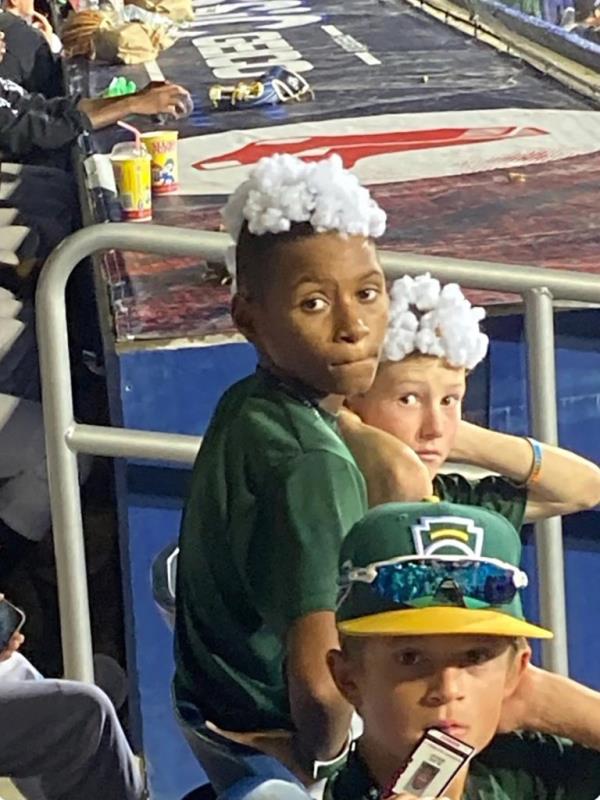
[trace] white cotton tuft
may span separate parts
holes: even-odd
[[[485,310],[480,307],[472,307],[457,284],[451,284],[441,287],[439,281],[426,274],[414,278],[406,276],[393,282],[390,292],[390,318],[381,360],[398,361],[415,352],[443,358],[452,366],[473,369],[486,355],[489,342],[488,337],[480,331],[479,324],[485,317]]]
[[[293,223],[309,222],[317,232],[337,231],[343,234],[377,238],[385,232],[386,215],[354,175],[345,169],[339,156],[335,154],[323,161],[307,163],[287,153],[261,159],[252,171],[250,177],[240,185],[232,195],[222,212],[225,227],[236,242],[246,220],[250,232],[256,235],[288,231]]]

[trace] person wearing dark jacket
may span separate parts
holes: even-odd
[[[4,4],[5,12],[0,14],[0,30],[4,35],[6,51],[0,66],[0,77],[11,80],[21,85],[26,91],[39,93],[49,98],[58,96],[64,93],[60,58],[52,51],[49,38],[39,27],[12,10],[12,6],[7,5],[13,0],[5,0]],[[49,23],[42,17],[48,27]]]
[[[16,162],[55,164],[64,162],[70,145],[84,132],[106,127],[131,114],[152,115],[162,113],[175,114],[183,109],[188,93],[183,87],[171,83],[151,84],[140,92],[124,97],[113,98],[79,99],[67,97],[46,98],[40,94],[29,93],[21,85],[0,77],[0,159]]]

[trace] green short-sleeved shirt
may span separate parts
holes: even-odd
[[[464,800],[596,800],[600,794],[600,752],[583,747],[566,740],[534,733],[523,733],[497,736],[489,746],[471,762]],[[379,800],[381,794],[358,755],[352,754],[346,766],[328,784],[323,800]]]
[[[502,476],[489,476],[476,480],[469,480],[458,474],[439,474],[434,480],[433,485],[435,494],[442,500],[454,503],[481,507],[495,511],[503,516],[519,531],[523,525],[527,500],[527,491],[525,487],[518,486]]]
[[[191,490],[182,524],[178,573],[175,654],[176,659],[175,694],[177,702],[191,702],[203,716],[224,728],[237,731],[282,728],[292,729],[284,667],[284,638],[291,622],[311,612],[335,609],[339,550],[343,537],[367,509],[365,481],[337,431],[335,418],[323,411],[303,393],[286,386],[261,369],[256,374],[236,384],[222,397],[207,431],[193,471]]]

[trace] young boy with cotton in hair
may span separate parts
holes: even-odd
[[[309,777],[321,774],[318,761],[329,761],[344,750],[351,710],[336,690],[326,666],[326,653],[337,641],[334,617],[338,552],[343,536],[368,508],[363,477],[338,432],[336,415],[346,396],[366,392],[374,378],[387,323],[388,294],[372,240],[384,232],[385,215],[355,178],[342,168],[340,157],[308,164],[288,155],[262,159],[230,200],[222,215],[234,240],[236,289],[231,311],[238,328],[256,347],[259,365],[256,373],[230,388],[220,400],[199,451],[182,525],[178,569],[175,645],[175,703],[188,739],[218,792],[236,779],[251,776],[259,749],[276,755]]]
[[[443,797],[449,800],[596,800],[600,792],[600,694],[571,680],[531,666],[525,638],[550,638],[551,632],[524,620],[519,595],[529,580],[519,565],[522,547],[517,532],[504,516],[486,509],[442,502],[405,504],[392,502],[372,510],[351,530],[343,542],[340,557],[342,585],[337,615],[341,646],[330,653],[329,662],[338,687],[361,714],[365,729],[339,774],[332,779],[325,792],[326,800],[414,800],[414,796]],[[432,727],[471,746],[475,754],[444,789],[443,772],[428,775],[427,783],[414,780],[421,760],[411,760],[413,749]]]
[[[390,293],[390,319],[379,368],[374,383],[366,393],[349,398],[348,405],[364,422],[394,435],[405,445],[405,453],[393,463],[375,459],[370,430],[350,415],[343,422],[348,441],[367,479],[372,506],[377,501],[378,488],[396,478],[402,485],[410,475],[412,499],[417,500],[432,494],[446,500],[491,508],[504,514],[518,530],[523,522],[589,509],[600,503],[600,469],[589,461],[563,449],[540,443],[531,438],[510,435],[475,425],[461,419],[461,411],[468,375],[486,355],[488,338],[479,328],[485,313],[483,308],[472,307],[456,283],[443,286],[428,274],[415,278],[407,276],[393,283]],[[457,473],[443,475],[440,471],[447,459],[481,468],[492,475],[476,480],[468,480]],[[385,486],[385,498],[390,496],[389,487]]]

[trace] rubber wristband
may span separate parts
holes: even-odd
[[[532,449],[533,457],[533,463],[529,474],[523,486],[530,486],[539,482],[542,468],[543,452],[543,448],[540,442],[531,437],[524,437],[529,443]]]
[[[341,753],[332,759],[327,761],[314,760],[312,767],[312,774],[313,780],[317,781],[322,779],[331,777],[337,773],[344,765],[347,759],[352,742],[351,733],[349,733],[348,738]]]

